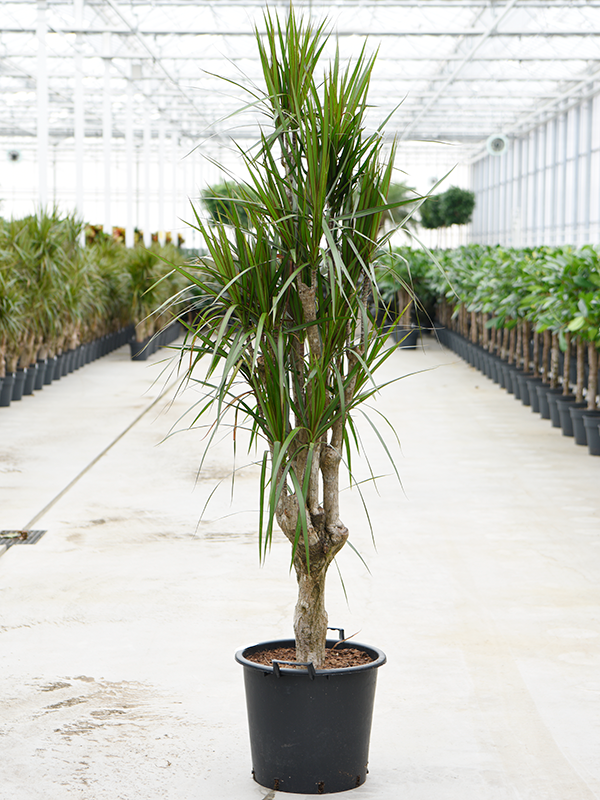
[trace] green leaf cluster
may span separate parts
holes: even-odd
[[[475,197],[474,192],[453,186],[443,193],[428,197],[423,203],[420,208],[421,223],[424,228],[431,229],[467,224],[471,219],[475,206]]]
[[[195,221],[208,251],[197,274],[183,270],[203,298],[198,321],[190,330],[186,347],[192,354],[191,380],[202,358],[208,360],[205,376],[199,379],[207,395],[198,410],[198,420],[211,409],[218,418],[210,433],[209,447],[231,410],[235,415],[234,428],[248,424],[252,446],[260,440],[268,445],[261,462],[261,555],[269,547],[276,513],[292,515],[295,527],[294,556],[301,543],[306,563],[312,563],[311,536],[331,531],[338,523],[336,502],[328,504],[325,485],[319,492],[319,473],[327,485],[325,463],[345,456],[351,468],[351,451],[359,442],[353,414],[378,391],[374,373],[392,352],[371,311],[371,296],[376,287],[374,262],[381,246],[382,214],[405,203],[405,199],[388,204],[394,152],[384,158],[382,130],[370,132],[366,129],[367,94],[374,61],[363,53],[354,64],[345,67],[338,53],[322,75],[318,67],[326,39],[324,28],[300,24],[290,12],[284,25],[266,14],[266,37],[256,36],[266,91],[252,96],[266,119],[261,139],[252,151],[240,150],[249,179],[235,187],[235,201],[228,205],[220,225],[205,224],[198,213]]]
[[[219,224],[235,225],[237,217],[246,228],[250,222],[244,204],[242,187],[234,181],[226,181],[205,188],[201,193],[201,199],[213,222]]]
[[[182,282],[181,276],[165,265],[164,258],[177,259],[177,250],[154,248],[150,255],[140,247],[129,250],[109,237],[98,237],[97,243],[87,247],[80,246],[83,223],[72,214],[61,215],[56,208],[15,220],[0,220],[0,375],[31,364],[38,358],[52,356],[120,328],[142,321],[166,300]],[[166,323],[170,312],[162,311],[152,317],[154,329]],[[164,287],[158,282],[165,279]]]
[[[481,312],[490,316],[488,325],[501,328],[514,326],[519,320],[528,320],[539,333],[549,329],[555,333],[573,332],[587,341],[600,342],[600,254],[598,249],[590,245],[577,248],[571,246],[526,248],[518,249],[474,244],[450,250],[435,251],[433,261],[425,251],[407,248],[398,251],[411,271],[423,270],[421,280],[432,293],[454,305],[463,304],[468,311]]]

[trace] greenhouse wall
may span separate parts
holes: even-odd
[[[525,246],[600,243],[600,85],[594,95],[578,104],[564,109],[554,117],[523,136],[510,139],[508,149],[500,156],[487,155],[472,165],[472,185],[476,198],[471,237],[474,242],[518,247]]]

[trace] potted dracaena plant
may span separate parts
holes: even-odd
[[[386,202],[393,170],[394,146],[385,159],[382,129],[366,132],[367,93],[374,60],[363,54],[345,69],[337,52],[323,76],[318,67],[327,38],[323,27],[308,27],[290,11],[285,22],[265,14],[266,35],[256,37],[267,92],[254,98],[270,122],[253,151],[240,151],[249,177],[227,195],[227,218],[219,224],[195,218],[207,252],[195,269],[176,267],[194,285],[201,298],[182,347],[180,365],[190,380],[200,381],[204,394],[196,420],[211,411],[207,451],[230,412],[235,414],[236,429],[247,419],[252,445],[267,444],[260,463],[260,556],[267,554],[276,521],[291,544],[291,556],[299,587],[294,619],[295,639],[265,643],[239,651],[235,657],[244,667],[255,780],[273,790],[324,794],[354,788],[365,781],[376,670],[386,659],[377,647],[327,640],[328,620],[324,604],[326,571],[350,536],[340,511],[340,470],[359,443],[353,414],[379,391],[373,375],[395,350],[387,345],[388,333],[376,320],[371,298],[376,290],[374,264],[384,240],[382,214],[415,199]]]

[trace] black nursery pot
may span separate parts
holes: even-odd
[[[33,363],[27,368],[27,372],[24,385],[23,394],[27,396],[33,394],[33,392],[37,375],[38,367],[37,363]]]
[[[550,413],[550,418],[552,422],[552,427],[561,428],[561,422],[560,411],[558,405],[558,401],[575,403],[575,395],[553,394],[548,393],[547,397]]]
[[[129,343],[130,344],[131,360],[139,360],[146,361],[150,353],[149,340],[145,339],[142,343],[132,338]]]
[[[551,388],[546,384],[541,384],[535,387],[538,397],[539,412],[542,419],[550,419],[551,415],[548,397],[551,394],[558,395],[562,395],[562,388]]]
[[[537,385],[542,385],[542,378],[537,378],[529,377],[527,380],[527,384],[530,402],[531,410],[535,413],[539,413],[539,400],[537,392]]]
[[[57,361],[57,357],[55,355],[54,357],[47,359],[46,367],[44,375],[43,385],[50,385],[54,378],[54,374],[56,370]]]
[[[44,385],[45,378],[47,366],[47,359],[42,360],[38,359],[37,364],[37,368],[35,380],[34,385],[34,390],[42,390]]]
[[[304,794],[323,794],[346,791],[361,785],[366,778],[371,725],[378,668],[386,662],[386,655],[379,649],[354,642],[339,642],[338,648],[354,648],[367,652],[374,660],[365,665],[333,670],[316,670],[311,666],[301,669],[261,665],[248,660],[247,656],[260,650],[281,647],[295,647],[295,640],[280,640],[258,644],[238,651],[234,657],[244,668],[244,676],[254,779],[261,785],[277,791]],[[328,640],[327,647],[336,643]]]
[[[561,423],[562,433],[565,436],[574,436],[573,421],[570,412],[570,407],[579,408],[587,408],[587,402],[577,402],[573,400],[564,401],[560,397],[557,401],[557,406],[559,413]]]
[[[531,375],[520,372],[517,375],[517,380],[519,387],[519,398],[524,406],[531,406],[531,400],[530,398],[528,381],[531,380]]]
[[[0,407],[9,407],[12,399],[14,381],[15,383],[15,373],[9,373],[4,376],[0,390]]]
[[[589,411],[583,415],[583,421],[586,433],[587,443],[590,455],[600,456],[600,410],[596,411]]]
[[[412,328],[408,329],[395,327],[392,332],[393,339],[398,343],[398,349],[414,349],[416,348],[420,332],[418,328]]]
[[[16,370],[15,377],[13,387],[12,397],[12,401],[20,401],[23,396],[25,382],[27,374],[27,370],[22,368]]]
[[[587,404],[575,404],[569,407],[569,411],[572,419],[575,443],[579,445],[587,445],[587,433],[584,421],[584,416],[596,417],[600,417],[600,410],[587,410]]]

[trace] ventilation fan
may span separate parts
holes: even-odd
[[[486,140],[486,148],[489,154],[496,156],[502,155],[508,149],[508,140],[506,136],[502,134],[493,134]]]

